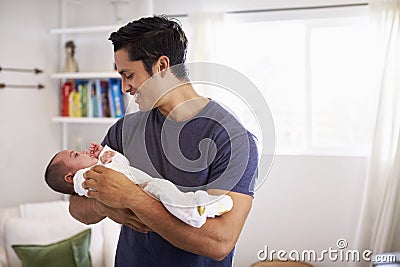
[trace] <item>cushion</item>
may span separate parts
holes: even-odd
[[[8,218],[5,223],[4,230],[4,238],[5,242],[8,267],[20,267],[21,263],[11,246],[16,244],[21,245],[29,245],[33,244],[38,245],[44,245],[54,243],[68,238],[89,228],[92,230],[91,234],[90,253],[93,266],[103,266],[103,248],[104,242],[101,223],[94,225],[90,227],[79,222],[74,219],[66,213],[66,216],[62,216],[51,218],[34,218],[30,219],[26,218]]]
[[[19,216],[19,212],[18,207],[13,207],[11,208],[1,208],[0,211],[0,267],[2,266],[6,266],[7,260],[7,256],[5,247],[4,232],[4,226],[6,221],[8,217],[15,217]]]
[[[91,267],[91,260],[89,250],[91,231],[92,230],[88,229],[67,239],[54,243],[46,245],[11,245],[20,260],[23,267],[51,267],[55,266],[74,267]]]
[[[102,222],[103,226],[103,230],[104,240],[107,240],[107,242],[104,242],[104,256],[103,254],[104,262],[104,266],[114,266],[114,262],[116,251],[118,241],[121,227],[121,225],[116,223],[110,219],[109,218],[105,218]]]
[[[69,201],[51,201],[49,202],[41,202],[21,204],[19,207],[20,217],[23,218],[28,218],[32,219],[35,218],[39,218],[44,219],[42,218],[56,217],[63,216],[67,214],[69,207]]]

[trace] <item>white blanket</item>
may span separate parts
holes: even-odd
[[[207,217],[215,217],[231,210],[233,206],[233,202],[230,196],[225,195],[219,196],[214,196],[210,195],[205,191],[199,190],[195,192],[181,192],[173,183],[166,179],[154,178],[150,176],[146,173],[136,168],[131,167],[128,159],[118,152],[114,151],[115,155],[110,163],[106,164],[102,164],[100,160],[98,164],[118,171],[124,174],[135,183],[142,186],[144,190],[157,199],[160,200],[168,211],[182,221],[197,228],[202,226],[205,222]],[[74,188],[76,193],[82,196],[87,196],[88,191],[81,186],[85,179],[82,175],[92,167],[88,168],[79,170],[74,177]],[[99,158],[107,151],[113,151],[106,145],[100,154]]]

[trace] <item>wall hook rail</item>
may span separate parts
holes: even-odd
[[[25,89],[39,89],[39,90],[44,88],[45,86],[43,84],[31,85],[14,84],[10,84],[0,83],[0,89],[8,88]]]
[[[43,70],[36,68],[31,69],[25,68],[18,68],[4,67],[0,66],[0,72],[2,71],[19,72],[26,72],[31,73],[31,72],[35,74],[39,74],[43,72]]]

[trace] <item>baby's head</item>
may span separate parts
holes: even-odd
[[[69,150],[62,150],[54,156],[50,161],[46,169],[45,174],[45,180],[49,187],[58,192],[68,194],[74,194],[73,180],[74,174],[80,169],[86,168],[96,164],[99,160],[91,155],[87,150],[81,152]]]

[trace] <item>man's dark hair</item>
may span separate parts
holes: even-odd
[[[48,165],[45,171],[45,180],[49,187],[55,191],[58,192],[66,194],[75,194],[74,189],[72,184],[67,183],[64,179],[64,177],[69,171],[67,167],[63,161],[59,160],[60,161],[55,161],[55,159],[59,153],[57,153],[57,154],[53,156]]]
[[[142,60],[142,61],[147,72],[152,76],[152,66],[157,61],[160,56],[167,56],[170,61],[170,66],[180,65],[171,69],[173,74],[179,79],[186,79],[187,75],[184,65],[186,57],[187,46],[188,42],[179,22],[177,20],[169,19],[165,16],[155,16],[153,17],[146,17],[129,23],[110,35],[109,40],[113,42],[115,52],[121,49],[126,49],[130,60],[133,61]]]

